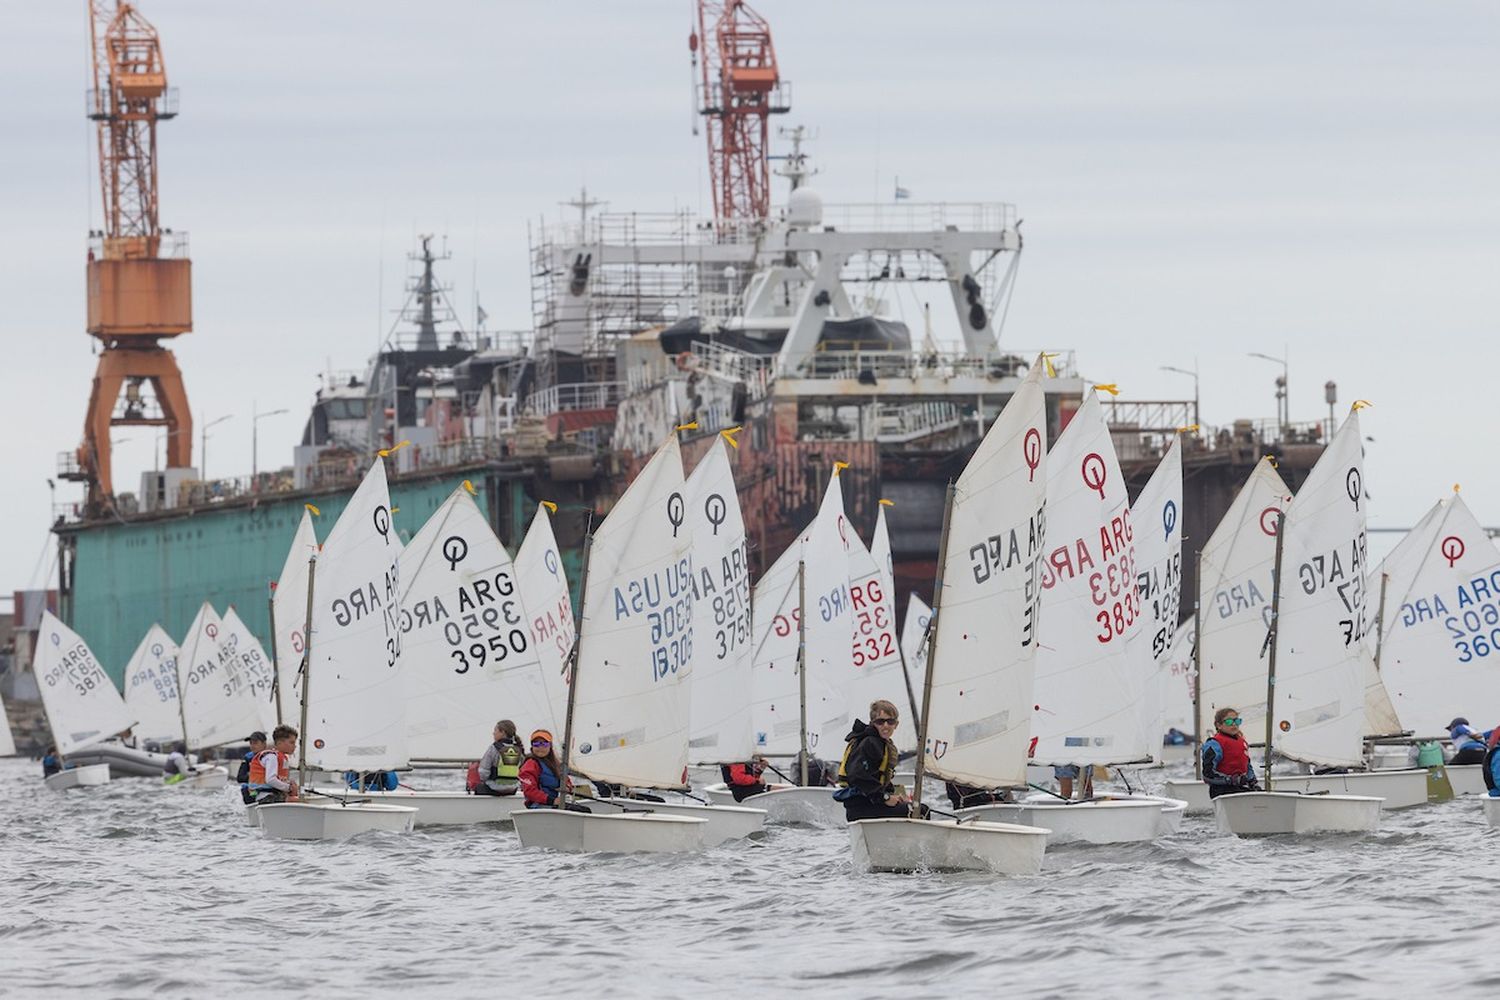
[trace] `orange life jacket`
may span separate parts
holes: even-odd
[[[289,782],[289,755],[273,749],[268,749],[255,756],[250,762],[248,783],[251,788],[270,788],[266,781],[266,756],[274,755],[276,762],[276,776],[283,782]]]

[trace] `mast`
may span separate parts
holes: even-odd
[[[276,710],[276,718],[278,726],[284,724],[283,702],[280,682],[279,659],[277,649],[277,638],[274,608],[274,599],[276,586],[273,582],[269,588],[268,607],[271,650],[272,688]]]
[[[955,498],[955,486],[951,479],[947,486],[943,522],[934,588],[932,613],[929,623],[928,653],[924,675],[922,705],[918,723],[918,749],[911,806],[911,818],[920,820],[923,781],[925,777],[925,765],[928,721],[932,692],[934,665],[936,660],[938,634],[935,627],[941,607],[943,596],[943,579],[948,547],[951,514]]]
[[[579,616],[573,644],[566,662],[568,682],[568,696],[565,717],[563,750],[558,798],[564,808],[568,802],[568,778],[577,690],[579,657],[586,604],[589,564],[594,535],[591,527],[585,538],[582,557],[582,576],[580,588]]]
[[[1378,675],[1380,669],[1383,641],[1383,623],[1389,574],[1382,571],[1377,615],[1375,619],[1376,645],[1374,652],[1374,665]]]
[[[800,708],[799,729],[800,745],[799,754],[800,784],[806,788],[809,779],[808,750],[807,693],[806,671],[807,667],[806,648],[805,568],[805,562],[799,558],[798,567],[798,633],[799,637],[798,654],[799,696]]]
[[[1194,673],[1192,691],[1193,719],[1193,735],[1195,780],[1202,780],[1202,742],[1203,738],[1201,722],[1201,597],[1202,589],[1201,560],[1202,548],[1195,555],[1194,639],[1193,660]]]
[[[1271,759],[1274,724],[1274,697],[1279,627],[1279,609],[1281,592],[1284,534],[1286,515],[1284,510],[1278,510],[1275,555],[1273,573],[1273,584],[1268,671],[1264,758],[1265,790],[1272,791]]]
[[[182,737],[185,754],[187,751],[188,733],[185,710],[185,694],[181,678],[181,669],[182,651],[179,647],[177,656],[174,661],[174,669],[179,707],[179,719],[182,731]],[[196,655],[196,640],[193,651]]]
[[[298,780],[299,787],[306,782],[306,754],[309,705],[310,677],[313,643],[312,621],[314,606],[314,588],[317,557],[315,553],[309,558],[305,629],[304,653],[300,705]]]

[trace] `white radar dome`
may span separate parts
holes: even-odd
[[[802,227],[811,227],[821,225],[823,216],[823,205],[821,197],[810,188],[801,187],[790,193],[787,205],[787,220],[790,225]]]

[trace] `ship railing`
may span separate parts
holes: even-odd
[[[998,232],[1011,229],[1016,225],[1017,214],[1015,205],[1000,202],[928,203],[904,201],[893,203],[865,203],[831,204],[823,206],[821,228],[830,228],[842,232]]]
[[[884,379],[902,379],[1003,378],[1024,376],[1041,351],[1029,349],[1019,349],[980,354],[936,351],[930,352],[876,350],[819,351],[806,357],[796,373],[803,378],[856,380],[869,384]],[[1069,378],[1078,376],[1073,351],[1049,352],[1053,369],[1059,377]]]
[[[704,371],[732,381],[745,383],[753,398],[762,398],[776,373],[777,359],[775,355],[759,355],[729,347],[715,342],[694,341],[690,347],[691,360],[686,363]]]
[[[963,418],[957,406],[947,401],[923,401],[902,404],[882,402],[867,404],[862,422],[866,428],[872,429],[875,441],[889,443],[900,443],[912,441],[956,428],[961,424]]]
[[[612,380],[612,382],[570,383],[551,386],[528,395],[523,408],[528,413],[545,415],[557,412],[606,409],[617,406],[624,383]]]

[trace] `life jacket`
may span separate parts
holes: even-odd
[[[891,741],[885,740],[884,745],[883,757],[876,777],[883,788],[892,784],[899,753]],[[837,784],[842,788],[850,788],[847,773],[848,762],[853,751],[867,736],[862,737],[848,740],[837,773]]]
[[[1248,747],[1243,737],[1233,737],[1217,731],[1211,739],[1218,743],[1221,750],[1221,759],[1218,766],[1219,773],[1232,777],[1245,774],[1251,769]]]
[[[1487,789],[1492,792],[1500,785],[1500,781],[1497,781],[1496,769],[1500,764],[1500,756],[1497,756],[1497,750],[1500,750],[1500,744],[1495,747],[1491,747],[1486,753],[1482,766],[1483,775]]]
[[[494,771],[489,780],[512,784],[517,783],[520,766],[524,759],[525,755],[518,741],[496,741],[495,746],[498,752],[498,756]]]
[[[466,790],[471,793],[475,792],[481,783],[481,779],[478,761],[472,761],[469,766],[466,775]]]
[[[253,789],[266,789],[271,788],[266,782],[267,756],[273,757],[275,762],[275,775],[283,782],[289,782],[289,755],[273,749],[267,749],[256,756],[250,763],[249,776],[249,786]]]
[[[727,785],[734,786],[750,786],[759,785],[763,782],[761,776],[757,774],[746,764],[739,763],[731,765],[721,765],[721,773]]]

